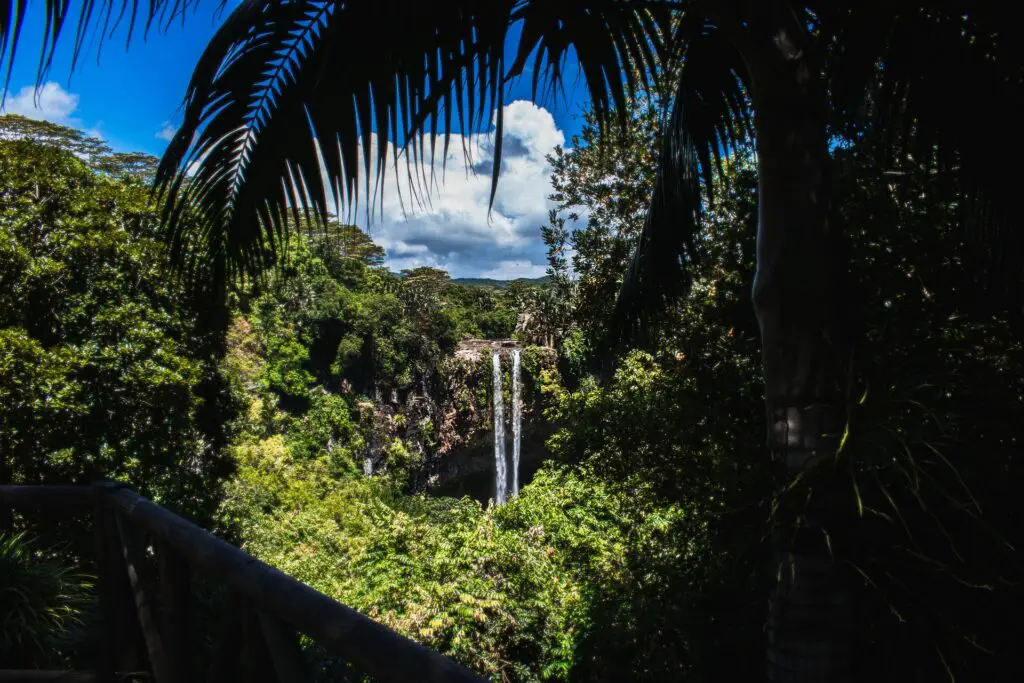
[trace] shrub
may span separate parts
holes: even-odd
[[[69,628],[80,623],[90,582],[56,558],[55,553],[39,549],[33,539],[22,533],[0,533],[0,637],[0,662],[4,667],[40,668],[62,662],[61,640]]]

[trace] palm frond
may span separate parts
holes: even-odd
[[[249,0],[236,9],[215,36],[195,70],[185,101],[184,122],[165,155],[157,177],[172,254],[188,275],[204,272],[229,280],[260,272],[280,251],[289,214],[306,213],[322,221],[330,210],[355,207],[364,196],[369,204],[383,199],[380,190],[386,172],[399,173],[400,156],[404,161],[405,185],[418,202],[430,194],[438,159],[443,169],[452,135],[479,133],[496,120],[491,202],[500,166],[504,95],[507,82],[534,66],[534,88],[562,89],[562,65],[573,49],[579,58],[588,90],[603,116],[625,102],[634,83],[622,79],[625,71],[651,72],[668,19],[668,9],[637,9],[617,0],[532,0],[409,2],[294,0],[283,2]],[[506,41],[514,24],[520,27],[520,40],[512,63],[506,63]]]
[[[41,39],[36,79],[39,85],[45,80],[50,70],[58,41],[70,26],[75,27],[71,65],[72,72],[82,55],[87,39],[96,39],[97,50],[120,29],[124,29],[126,45],[136,34],[138,25],[144,21],[144,35],[154,27],[164,32],[175,20],[183,20],[187,13],[198,5],[200,0],[149,0],[143,3],[138,0],[81,0],[76,7],[66,0],[45,0],[43,10],[45,18]],[[6,71],[2,90],[6,93],[10,83],[12,70],[30,2],[26,0],[0,0],[0,67]],[[221,8],[227,0],[218,0]]]
[[[684,292],[689,283],[686,262],[698,257],[696,244],[703,201],[714,202],[716,179],[724,179],[724,160],[729,152],[750,141],[751,130],[748,75],[735,48],[715,26],[698,18],[684,17],[675,31],[674,42],[680,49],[679,75],[671,115],[666,119],[662,135],[660,166],[648,215],[630,266],[621,286],[612,324],[613,343],[648,338],[653,325],[672,300]]]

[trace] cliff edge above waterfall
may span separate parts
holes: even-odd
[[[483,357],[489,357],[495,352],[505,356],[515,349],[520,349],[524,348],[518,341],[510,339],[499,340],[477,339],[464,339],[458,343],[453,356],[460,361],[478,362]]]
[[[512,434],[512,351],[521,351],[521,403],[522,467],[521,484],[525,483],[547,455],[544,442],[550,431],[544,421],[539,387],[541,371],[555,372],[556,358],[554,351],[547,347],[523,345],[514,340],[465,339],[437,368],[434,380],[424,391],[410,393],[404,397],[393,394],[366,406],[363,418],[372,422],[374,436],[367,445],[370,471],[409,467],[413,489],[487,499],[484,489],[491,488],[494,469],[493,355],[497,353],[501,359],[503,401],[506,407],[504,415],[507,433]]]

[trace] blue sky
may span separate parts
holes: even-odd
[[[543,102],[541,108],[518,100],[530,100],[529,77],[513,85],[506,99],[515,110],[505,138],[513,155],[489,226],[480,210],[481,188],[479,182],[447,182],[433,208],[404,213],[399,207],[386,205],[380,223],[369,226],[374,237],[383,243],[395,268],[423,265],[446,267],[456,276],[535,276],[543,273],[544,253],[538,230],[546,219],[549,169],[543,159],[551,145],[567,141],[579,130],[585,102],[583,84],[568,90],[568,101]],[[166,136],[180,119],[180,106],[193,66],[218,25],[217,0],[211,0],[163,34],[154,30],[144,42],[139,32],[126,52],[123,28],[104,44],[98,62],[95,44],[88,44],[73,75],[69,73],[74,25],[67,26],[37,106],[33,95],[43,22],[42,3],[31,3],[5,103],[5,109],[77,127],[104,138],[114,149],[161,154],[166,145]],[[472,139],[486,159],[487,140]],[[448,179],[460,175],[449,168]],[[397,197],[389,193],[391,204],[397,204]]]
[[[105,42],[98,60],[95,43],[87,47],[75,72],[70,74],[71,52],[74,26],[67,26],[47,79],[77,99],[77,105],[69,118],[85,129],[98,132],[115,148],[125,151],[142,151],[159,156],[167,142],[156,135],[164,124],[175,120],[193,67],[216,27],[214,12],[217,2],[208,2],[188,18],[185,27],[177,24],[164,35],[153,32],[145,42],[136,38],[128,50],[124,48],[125,31],[120,30],[112,40]],[[35,84],[43,22],[42,3],[31,3],[10,82],[10,98]]]

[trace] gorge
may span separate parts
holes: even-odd
[[[553,430],[542,415],[541,372],[555,370],[554,350],[507,339],[462,339],[448,360],[440,366],[434,392],[429,402],[436,442],[426,445],[422,488],[431,495],[469,497],[484,505],[500,505],[514,497],[532,478],[535,471],[549,455],[545,442]],[[427,420],[426,407],[414,411],[411,406],[396,408],[410,417],[408,425]],[[407,439],[410,430],[407,426],[399,435]],[[375,464],[386,456],[373,455]]]

